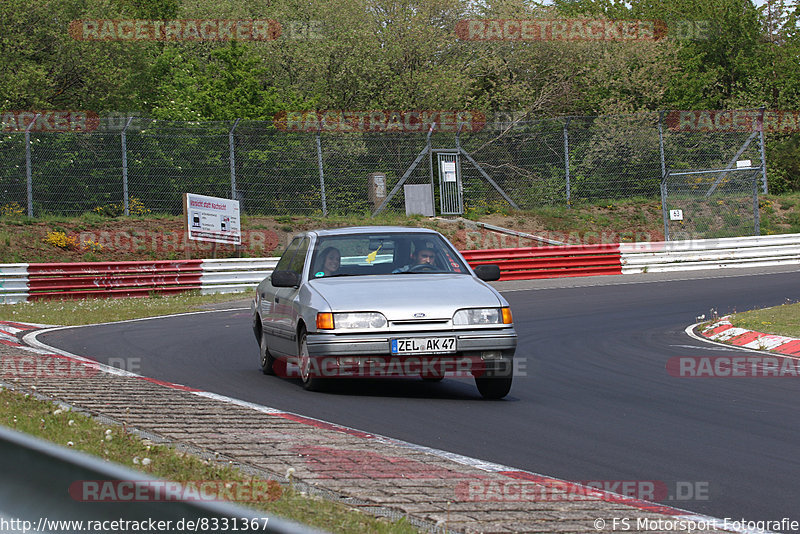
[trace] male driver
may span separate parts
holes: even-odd
[[[434,271],[437,270],[435,263],[436,253],[434,249],[426,246],[418,249],[411,255],[412,263],[394,270],[393,273],[414,272]]]

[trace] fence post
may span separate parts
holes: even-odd
[[[429,158],[429,169],[431,193],[432,210],[434,215],[436,214],[436,204],[435,200],[436,196],[436,192],[434,179],[433,162],[433,154],[432,150],[431,137],[433,131],[431,128],[426,138],[426,146]],[[455,138],[456,151],[460,156],[460,132],[463,124],[460,124],[456,133]],[[444,206],[443,197],[443,185],[441,182],[441,178],[437,177],[440,182],[440,211],[442,211]],[[438,169],[439,162],[437,162],[437,169],[440,173],[442,171]],[[463,206],[463,197],[462,199],[462,208]]]
[[[753,200],[754,222],[754,235],[757,236],[761,235],[760,232],[760,214],[759,210],[758,189],[758,185],[757,180],[755,176],[753,176],[752,184],[753,194]]]
[[[128,178],[126,131],[132,121],[133,117],[131,115],[128,119],[126,124],[121,133],[122,161],[123,185],[123,193],[124,215],[129,217],[129,201]]]
[[[324,175],[322,154],[321,143],[321,134],[319,130],[316,135],[316,141],[318,165],[320,178],[320,184],[321,198],[323,217],[327,216],[327,207]]]
[[[669,234],[668,218],[667,197],[668,192],[667,185],[667,181],[668,177],[666,173],[665,173],[662,178],[660,185],[662,205],[662,214],[664,230],[664,241],[670,241]]]
[[[240,118],[237,118],[234,123],[229,133],[229,155],[231,178],[231,199],[236,200],[237,193],[236,186],[235,160],[234,139],[234,131],[240,122]]]
[[[761,162],[762,184],[762,189],[764,194],[768,194],[768,186],[766,170],[765,140],[764,127],[764,120],[765,108],[762,106],[760,109],[760,121],[761,125],[760,132],[760,148]]]
[[[666,175],[665,156],[663,134],[663,118],[665,111],[661,110],[659,113],[658,127],[659,139],[660,157],[661,169],[661,173],[662,179]]]
[[[572,117],[567,117],[563,129],[564,148],[565,166],[566,194],[566,199],[567,207],[571,209],[571,194],[570,177],[569,154],[569,147],[568,128],[571,118]]]
[[[31,121],[25,132],[26,156],[26,171],[27,193],[27,203],[28,217],[33,217],[33,203],[32,180],[31,146],[30,139],[30,131],[39,115],[38,112]]]

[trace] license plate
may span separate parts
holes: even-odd
[[[455,337],[439,337],[435,338],[417,338],[391,339],[391,352],[394,354],[420,354],[443,353],[451,353],[456,351]]]

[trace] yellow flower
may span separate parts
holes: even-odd
[[[59,248],[67,250],[76,250],[79,246],[76,236],[68,236],[64,231],[54,231],[48,233],[44,240],[47,243]]]

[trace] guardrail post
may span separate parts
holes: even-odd
[[[234,138],[234,131],[240,122],[240,118],[237,118],[234,123],[229,133],[229,155],[231,178],[231,199],[236,201],[237,197],[236,184],[235,161]]]
[[[32,120],[26,129],[25,134],[26,156],[26,171],[27,193],[27,203],[28,217],[33,217],[33,203],[32,180],[31,146],[30,139],[30,131],[39,115],[37,112]]]
[[[128,179],[127,152],[126,135],[126,131],[132,121],[133,117],[131,115],[128,119],[126,124],[121,133],[122,159],[123,189],[124,216],[129,216],[129,202]]]

